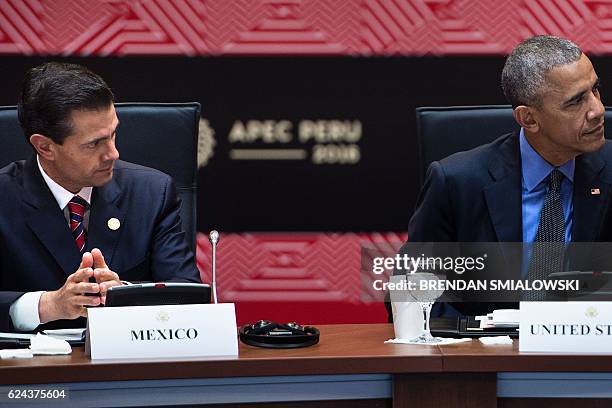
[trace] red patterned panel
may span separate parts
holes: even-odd
[[[605,27],[610,24],[610,20],[606,21],[605,17],[601,14],[610,9],[610,1],[594,1],[590,0],[580,1],[557,0],[553,2],[544,0],[526,1],[524,7],[520,12],[520,17],[523,24],[521,35],[526,36],[548,33],[573,39],[585,50],[595,53],[609,53],[609,45],[606,45],[605,31],[610,29]],[[601,15],[597,18],[594,11]]]
[[[485,1],[396,0],[392,1],[380,0],[366,0],[363,13],[365,24],[365,36],[372,53],[379,54],[402,54],[407,49],[411,49],[413,54],[469,54],[502,53],[504,49],[503,45],[493,41],[490,35],[477,22],[470,24],[467,17],[466,8],[472,9],[487,10],[491,2]]]
[[[5,54],[23,54],[28,55],[47,52],[49,48],[42,40],[44,29],[42,25],[43,6],[39,0],[0,0],[0,53]]]
[[[361,248],[365,245],[376,248],[389,256],[394,256],[406,238],[405,234],[398,234],[388,233],[354,234],[311,233],[277,234],[266,233],[250,234],[222,234],[217,253],[217,275],[219,298],[224,301],[235,302],[328,302],[359,303],[364,300],[361,285]],[[210,243],[205,235],[199,234],[198,239],[197,262],[204,282],[210,282],[211,254]]]
[[[496,45],[488,50],[492,52],[504,54],[508,52],[517,44],[522,40],[530,36],[522,31],[522,26],[520,14],[521,5],[514,1],[495,1],[487,2],[486,6],[481,2],[463,0],[459,8],[465,25],[469,27],[477,27],[480,31],[480,40]],[[478,47],[472,45],[470,53],[478,53]]]
[[[43,21],[45,41],[48,45],[47,52],[52,53],[90,55],[178,54],[189,55],[207,54],[209,50],[204,40],[206,28],[205,8],[202,1],[180,0],[43,0],[44,14]]]
[[[318,29],[332,47],[342,47],[341,53],[357,55],[363,52],[361,8],[360,5],[361,1],[351,0],[330,0],[326,1],[304,1],[299,10],[302,18],[310,27]]]
[[[126,55],[149,54],[208,55],[236,54],[249,55],[314,55],[327,54],[350,55],[412,55],[505,54],[519,41],[534,34],[550,33],[573,39],[587,51],[597,54],[612,53],[612,3],[607,0],[511,0],[500,1],[480,0],[0,0],[0,54]]]
[[[302,16],[303,2],[299,0],[280,0],[261,3],[263,20],[251,23],[248,30],[238,32],[233,38],[222,46],[222,52],[228,54],[341,54],[345,52],[345,46],[333,40],[327,33],[311,24]],[[314,15],[319,15],[326,10],[317,9]],[[265,14],[266,8],[270,10]]]

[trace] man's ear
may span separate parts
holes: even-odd
[[[513,110],[513,114],[515,119],[519,124],[523,128],[531,133],[536,133],[539,129],[539,124],[536,117],[535,117],[533,108],[523,105],[519,105]]]
[[[54,160],[55,154],[54,146],[54,142],[49,137],[39,134],[34,134],[30,136],[30,142],[35,149],[39,156],[47,160]]]

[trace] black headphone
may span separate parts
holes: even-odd
[[[293,322],[283,324],[262,320],[253,324],[249,324],[241,326],[239,332],[240,340],[246,344],[259,347],[270,348],[297,348],[310,346],[319,343],[320,331],[313,326],[301,326]]]

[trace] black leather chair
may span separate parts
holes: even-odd
[[[157,169],[172,176],[176,184],[178,194],[182,201],[181,218],[188,243],[195,255],[196,241],[195,237],[196,231],[197,155],[198,131],[201,107],[199,103],[174,103],[170,104],[148,103],[119,103],[115,105],[120,124],[117,133],[117,147],[120,153],[121,159]],[[16,160],[26,159],[32,153],[32,149],[25,139],[17,118],[17,110],[15,106],[0,107],[0,168]]]
[[[420,166],[420,179],[422,183],[427,169],[432,162],[442,159],[456,152],[468,150],[491,141],[504,134],[520,128],[514,119],[510,105],[483,105],[481,106],[424,107],[416,108],[417,132]],[[605,119],[607,123],[612,123],[612,108],[606,108]],[[606,138],[612,138],[612,131],[611,127],[606,127]]]

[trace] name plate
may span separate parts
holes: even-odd
[[[612,353],[612,303],[608,302],[520,302],[520,325],[519,352],[549,352]]]
[[[88,308],[88,320],[87,347],[92,359],[147,358],[200,357],[223,356],[238,356],[237,328],[234,303],[224,303],[222,304],[200,304]]]

